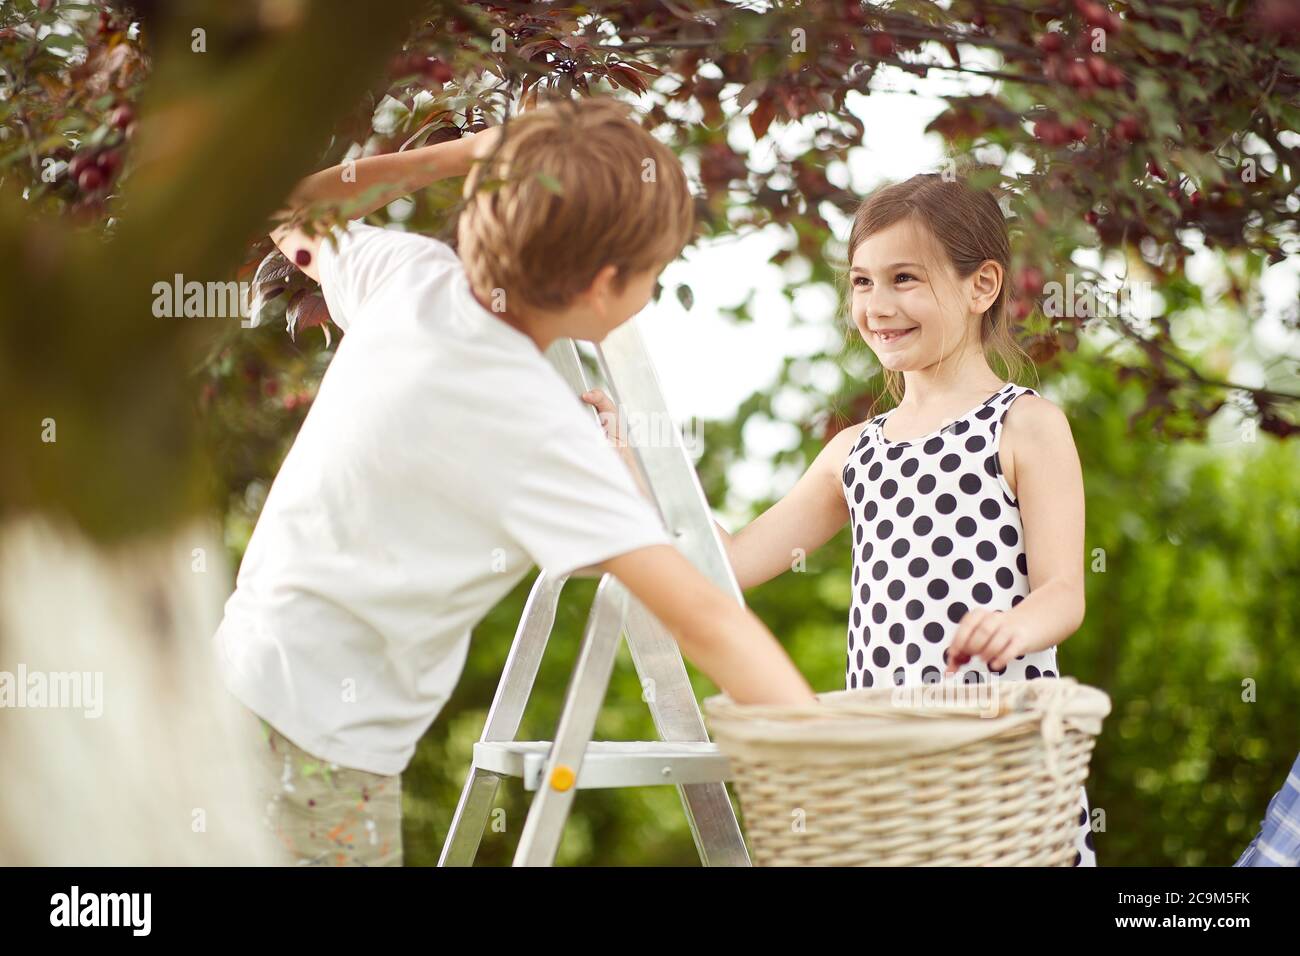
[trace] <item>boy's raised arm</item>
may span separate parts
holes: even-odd
[[[362,217],[394,200],[442,179],[465,175],[475,160],[494,144],[499,135],[499,127],[494,127],[469,136],[412,150],[363,158],[326,169],[308,176],[297,185],[288,200],[288,214],[308,206],[357,200],[365,200],[348,211],[351,218]],[[309,235],[290,221],[271,231],[271,238],[288,259],[315,281],[320,279],[317,269],[318,251],[324,234]]]

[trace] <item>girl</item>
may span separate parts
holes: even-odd
[[[853,542],[852,601],[849,612],[846,681],[848,688],[913,685],[955,674],[967,682],[1057,676],[1056,646],[1080,627],[1084,613],[1083,551],[1084,499],[1080,464],[1067,420],[1059,409],[1032,389],[1013,383],[1027,358],[1010,335],[1007,282],[1011,254],[1005,220],[994,196],[932,173],[874,190],[857,209],[848,244],[851,320],[877,357],[897,407],[839,432],[785,497],[735,536],[718,527],[742,589],[753,587],[789,569],[796,549],[810,554],[851,521]],[[1081,787],[1074,865],[1096,866],[1086,793]],[[584,395],[607,423],[615,409],[602,392]],[[992,371],[990,358],[1008,371],[1006,379]]]

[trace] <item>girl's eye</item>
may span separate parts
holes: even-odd
[[[853,285],[857,287],[865,287],[871,280],[864,276],[856,276],[853,280]],[[914,275],[907,273],[900,273],[896,275],[896,281],[919,281]]]

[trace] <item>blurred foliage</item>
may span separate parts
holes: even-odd
[[[696,188],[701,236],[716,237],[777,225],[789,239],[772,263],[787,266],[787,296],[839,282],[835,228],[860,198],[838,185],[847,154],[868,133],[846,104],[883,70],[1001,80],[990,95],[955,95],[933,124],[954,157],[1007,195],[1017,246],[1013,282],[1022,339],[1072,418],[1088,483],[1088,550],[1102,549],[1106,570],[1089,575],[1089,619],[1061,650],[1062,671],[1108,690],[1116,704],[1094,759],[1090,802],[1107,813],[1098,847],[1101,864],[1229,864],[1244,846],[1299,748],[1297,610],[1300,606],[1300,449],[1272,437],[1295,433],[1295,356],[1271,354],[1249,331],[1260,316],[1259,275],[1295,249],[1300,13],[1289,1],[989,0],[776,3],[713,14],[717,3],[431,4],[394,44],[413,1],[369,6],[357,30],[355,5],[262,0],[105,3],[15,0],[0,5],[0,420],[0,507],[66,508],[92,533],[141,532],[192,506],[196,471],[227,512],[228,545],[238,559],[269,484],[333,354],[309,327],[291,339],[277,324],[249,331],[232,322],[163,322],[150,314],[152,282],[172,277],[250,279],[267,247],[258,237],[295,177],[329,163],[453,137],[512,115],[522,102],[596,93],[625,97],[681,155]],[[753,420],[792,421],[803,437],[772,462],[797,474],[835,428],[864,419],[881,390],[873,360],[860,346],[785,360],[779,379],[725,421],[709,423],[699,473],[713,504],[734,508],[727,472],[745,453],[744,428]],[[405,777],[408,863],[434,862],[527,592],[527,581],[480,624],[459,689],[422,744]],[[847,531],[793,572],[748,595],[819,690],[841,687],[849,564]],[[695,853],[673,788],[581,793],[559,858],[562,863],[690,863]],[[1050,319],[1031,308],[1045,281],[1087,270],[1077,254],[1109,250],[1154,284],[1164,309],[1146,328],[1119,319]],[[548,737],[592,594],[590,581],[569,585],[523,737]],[[372,220],[450,238],[459,191],[448,182],[380,212]],[[598,735],[633,738],[653,732],[627,655],[621,657]],[[484,835],[481,863],[508,862],[527,807],[525,793],[503,787],[504,832]],[[1198,243],[1221,252],[1227,288],[1212,300],[1182,268]],[[1185,347],[1191,324],[1228,315],[1237,326],[1204,350]],[[33,451],[35,423],[56,412],[66,441]],[[1261,374],[1235,383],[1229,373],[1248,350]],[[776,148],[777,134],[798,127],[807,135],[793,152]],[[192,56],[192,24],[207,29],[205,56]],[[794,393],[812,413],[792,415],[779,399]],[[1256,702],[1242,702],[1244,680],[1255,681]],[[197,429],[207,462],[189,452]]]
[[[339,160],[417,146],[504,121],[530,103],[583,95],[615,95],[635,104],[646,126],[678,150],[696,188],[700,235],[714,238],[775,224],[790,237],[772,261],[795,265],[790,290],[834,281],[840,244],[832,229],[860,198],[842,184],[847,152],[870,134],[850,107],[850,95],[869,94],[878,78],[962,77],[930,128],[944,137],[949,169],[1002,192],[1017,244],[1009,285],[1020,341],[1037,361],[1078,348],[1081,334],[1101,325],[1123,335],[1129,347],[1107,354],[1116,371],[1144,382],[1149,426],[1194,439],[1232,393],[1267,431],[1285,437],[1298,429],[1294,362],[1268,363],[1264,379],[1234,381],[1179,346],[1176,332],[1198,299],[1183,266],[1198,245],[1239,254],[1226,295],[1252,320],[1261,316],[1255,280],[1294,250],[1300,108],[1300,8],[1286,0],[1028,0],[1024,2],[811,0],[718,8],[713,0],[508,4],[392,0],[360,10],[344,0],[17,1],[0,5],[0,286],[17,289],[0,306],[0,457],[0,507],[63,510],[96,538],[120,537],[158,527],[246,486],[236,469],[205,470],[194,395],[207,407],[229,401],[217,425],[242,448],[270,450],[269,414],[288,427],[309,403],[320,367],[298,347],[222,322],[161,322],[151,313],[153,283],[181,274],[200,283],[250,277],[271,219],[297,176]],[[1049,282],[1102,281],[1078,252],[1123,252],[1134,280],[1151,282],[1165,309],[1152,323],[1119,316],[1046,315],[1034,307]],[[372,217],[449,237],[456,210],[455,188],[427,190]],[[44,418],[55,417],[82,439],[48,448],[30,437]],[[248,385],[271,407],[250,413],[247,431],[229,432],[246,408]],[[27,322],[36,309],[58,321]]]

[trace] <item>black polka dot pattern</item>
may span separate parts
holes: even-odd
[[[961,619],[972,609],[1007,612],[1030,594],[1019,503],[1004,477],[999,456],[1000,429],[1010,405],[1021,395],[1038,392],[1009,382],[979,405],[929,435],[890,442],[883,434],[888,412],[867,422],[842,472],[844,490],[854,526],[854,598],[850,614],[846,685],[855,688],[930,683],[942,679],[949,645]],[[983,659],[975,658],[958,669],[955,679],[970,683],[1057,676],[1055,647],[1013,660],[1001,671],[992,674]],[[1096,865],[1091,830],[1084,821],[1076,839],[1077,865]],[[1087,816],[1086,794],[1081,787],[1080,813]]]

